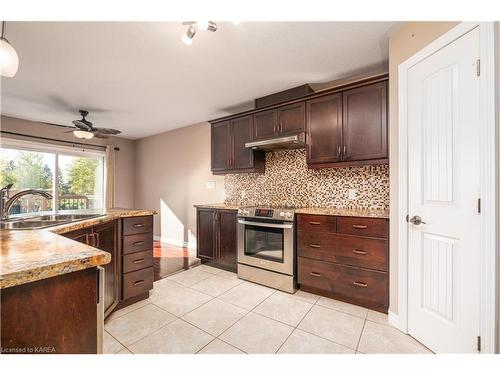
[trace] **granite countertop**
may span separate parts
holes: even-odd
[[[0,289],[23,284],[109,263],[111,259],[110,254],[87,245],[69,239],[59,235],[63,233],[92,226],[123,217],[143,216],[157,214],[154,210],[109,209],[105,210],[86,210],[85,213],[102,214],[102,216],[90,219],[34,230],[0,230]]]
[[[319,215],[342,216],[356,217],[379,218],[389,219],[389,210],[379,209],[362,209],[338,208],[330,207],[332,208],[322,207],[304,207],[300,208],[295,208],[295,214],[310,214]],[[231,204],[217,203],[215,204],[205,204],[195,205],[196,208],[208,208],[223,209],[236,210],[242,206]]]

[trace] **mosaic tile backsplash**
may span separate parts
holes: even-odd
[[[265,174],[254,173],[242,174],[229,174],[225,176],[225,184],[226,204],[245,205],[258,205],[308,207],[329,207],[346,208],[389,209],[389,165],[380,165],[340,168],[308,169],[306,163],[306,150],[293,150],[270,152],[266,153],[266,167]],[[348,189],[356,189],[356,197],[353,201],[348,199]]]

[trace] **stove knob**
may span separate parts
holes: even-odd
[[[283,212],[280,212],[279,216],[281,217],[285,217],[285,212],[281,211]]]
[[[243,215],[247,216],[249,213],[249,211],[245,209],[243,211]]]
[[[242,210],[240,209],[238,209],[238,214],[241,215],[242,214]]]
[[[291,212],[286,212],[285,216],[287,220],[288,219],[292,219],[293,216]]]

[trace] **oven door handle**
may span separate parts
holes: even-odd
[[[238,223],[240,224],[247,225],[251,225],[263,227],[278,228],[288,229],[292,229],[293,228],[293,224],[282,224],[266,223],[249,221],[238,219]]]

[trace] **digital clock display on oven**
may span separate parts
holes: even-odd
[[[273,210],[269,209],[256,209],[255,212],[255,216],[264,217],[272,217],[273,215]]]

